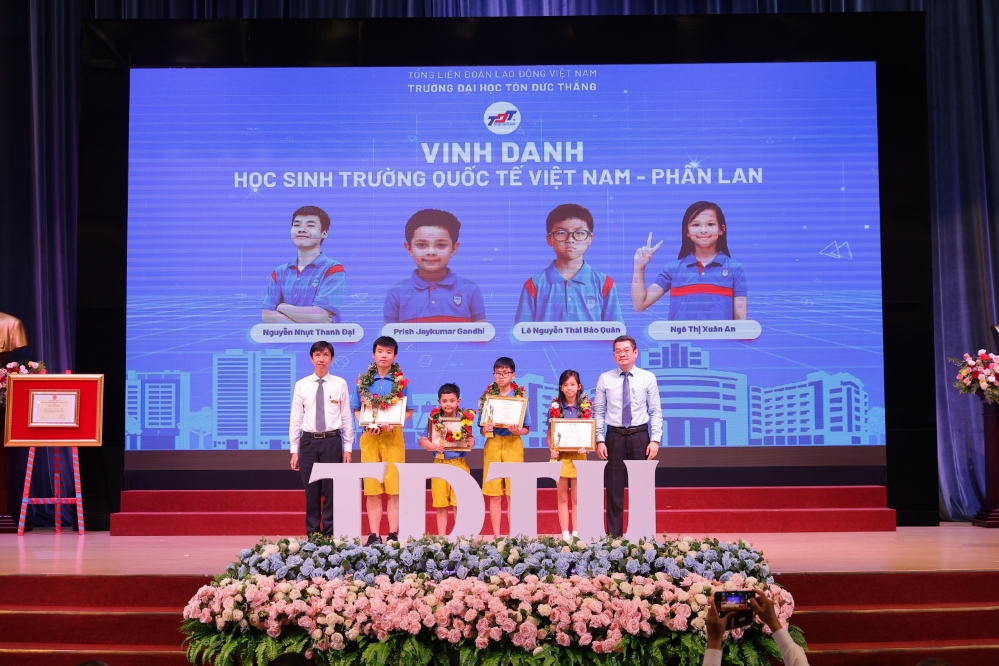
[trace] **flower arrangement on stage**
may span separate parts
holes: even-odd
[[[461,426],[458,432],[453,431],[444,424],[443,419],[445,418],[442,408],[436,407],[430,413],[429,420],[441,439],[446,442],[453,444],[458,443],[462,443],[473,435],[473,425],[476,413],[472,410],[462,410],[458,412],[458,416],[461,420]]]
[[[374,411],[387,409],[399,401],[405,388],[410,380],[404,376],[398,363],[392,363],[387,375],[392,378],[392,386],[389,393],[385,395],[371,394],[371,388],[377,374],[377,366],[373,362],[364,374],[358,377],[357,382],[358,391],[362,402],[371,406]]]
[[[300,652],[322,665],[379,664],[422,666],[432,663],[519,665],[667,663],[700,664],[703,655],[706,607],[714,591],[758,588],[773,600],[780,619],[787,624],[795,605],[790,594],[774,582],[763,556],[748,544],[686,538],[665,541],[610,539],[569,545],[552,538],[515,538],[484,542],[427,537],[405,543],[363,546],[358,541],[316,537],[310,540],[286,539],[244,550],[224,574],[197,592],[184,611],[188,659],[193,663],[265,665],[285,651]],[[751,627],[729,632],[722,652],[725,664],[767,664],[769,655],[780,657],[768,628],[757,620]],[[805,645],[800,630],[788,624],[793,639]]]
[[[5,404],[8,376],[15,374],[46,374],[47,371],[44,362],[24,361],[20,363],[16,362],[11,362],[0,368],[0,405]]]
[[[975,357],[965,353],[963,360],[952,358],[948,359],[960,367],[954,386],[963,394],[977,394],[990,403],[999,403],[999,364],[997,364],[997,355],[981,349]]]

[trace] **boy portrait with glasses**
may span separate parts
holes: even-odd
[[[515,321],[624,321],[614,279],[584,262],[584,255],[593,240],[593,218],[589,210],[577,204],[561,204],[551,211],[546,219],[547,243],[555,251],[555,259],[549,266],[526,281],[521,293]]]

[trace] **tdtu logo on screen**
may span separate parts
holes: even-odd
[[[486,126],[491,132],[501,135],[509,134],[515,131],[520,125],[521,116],[518,108],[513,104],[506,102],[495,102],[487,107],[484,113],[483,120]]]

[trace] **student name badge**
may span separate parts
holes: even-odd
[[[549,435],[550,441],[550,447],[555,450],[577,451],[581,450],[594,450],[596,445],[596,419],[551,418],[550,423]]]
[[[761,335],[762,329],[758,321],[751,320],[659,320],[651,323],[648,327],[647,332],[649,337],[655,340],[665,341],[684,340],[716,340],[720,339],[743,340],[754,340]]]
[[[441,437],[441,433],[435,425],[434,421],[428,421],[428,435],[433,445],[443,443],[445,451],[470,451],[472,447],[467,444],[461,436],[462,426],[462,419],[457,417],[442,417],[439,422],[439,427],[446,432],[449,430],[457,441],[451,442]]]
[[[627,333],[627,327],[623,322],[613,321],[560,321],[558,322],[521,322],[514,325],[513,330],[514,337],[520,341],[533,342],[578,341],[609,341]]]
[[[382,328],[381,335],[395,338],[397,342],[415,343],[424,342],[487,342],[495,338],[495,327],[487,322],[463,322],[459,323],[447,322],[402,322],[387,324]],[[460,295],[454,297],[460,300]]]
[[[522,427],[526,414],[528,401],[526,397],[487,395],[480,414],[480,425],[487,424]]]
[[[254,325],[250,330],[250,337],[253,342],[264,344],[311,343],[322,340],[326,340],[334,344],[339,343],[352,343],[360,341],[364,336],[364,330],[359,324],[345,323],[303,323],[289,322],[288,324],[274,323],[262,323]]]
[[[385,408],[374,409],[370,403],[362,405],[360,412],[359,424],[362,426],[377,425],[393,425],[402,426],[405,422],[407,402],[407,397],[404,396],[399,398],[397,402]]]

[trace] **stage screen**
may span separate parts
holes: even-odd
[[[526,446],[546,447],[544,421],[562,370],[576,369],[591,392],[600,373],[614,367],[611,340],[625,332],[638,340],[639,364],[658,375],[664,414],[664,446],[800,446],[885,444],[876,77],[874,62],[825,63],[401,68],[131,69],[129,147],[126,437],[128,450],[286,450],[293,382],[312,371],[307,349],[321,338],[335,345],[334,372],[353,384],[371,361],[371,344],[382,333],[396,338],[415,413],[405,432],[412,448],[444,381],[460,384],[463,406],[475,408],[499,356],[513,357],[535,423]]]

